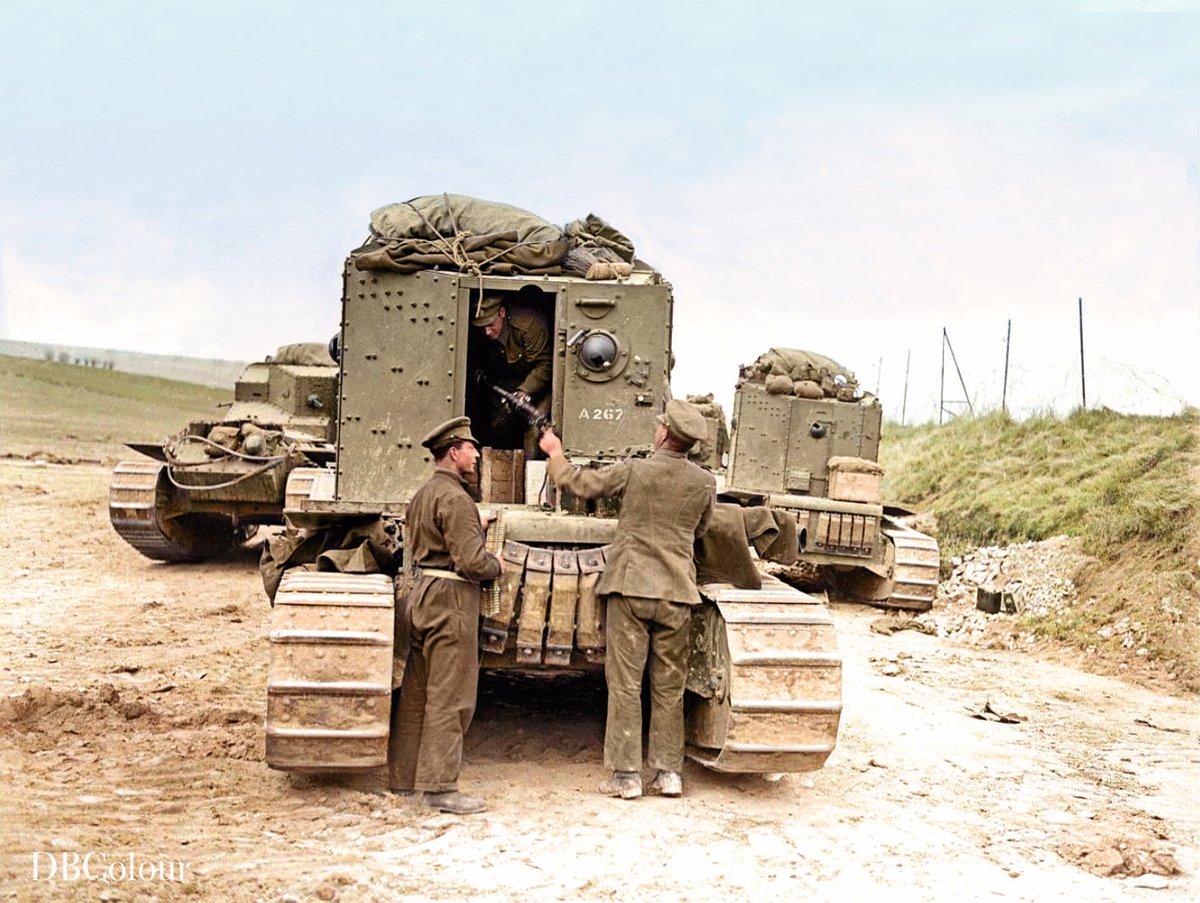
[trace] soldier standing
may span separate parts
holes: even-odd
[[[521,307],[508,308],[497,294],[485,294],[472,321],[494,345],[485,365],[484,372],[493,385],[516,393],[543,413],[549,410],[549,391],[552,369],[552,353],[545,321],[535,312]],[[492,406],[488,426],[491,439],[487,444],[502,447],[516,440],[514,424],[522,429],[521,441],[527,458],[533,459],[538,449],[539,431],[525,428],[524,422],[512,416],[497,399],[491,397]]]
[[[563,453],[561,440],[548,430],[540,441],[548,457],[548,473],[555,484],[583,498],[620,496],[621,504],[617,534],[596,591],[606,599],[606,674],[608,701],[604,759],[612,775],[599,785],[599,792],[632,800],[642,795],[642,741],[641,678],[648,656],[651,710],[647,765],[657,773],[650,790],[674,797],[682,795],[681,773],[684,753],[683,693],[686,678],[691,607],[699,603],[693,549],[695,539],[706,530],[715,505],[715,478],[686,457],[688,449],[708,433],[703,415],[687,401],[671,400],[658,418],[652,457],[631,459],[593,470],[573,467]]]
[[[484,800],[457,791],[457,782],[461,768],[464,736],[475,710],[478,679],[478,629],[480,613],[480,583],[498,577],[504,565],[486,549],[479,511],[463,483],[475,473],[479,451],[467,417],[458,417],[436,427],[420,443],[433,452],[434,471],[406,508],[406,556],[413,581],[398,619],[398,629],[405,633],[410,649],[397,701],[394,693],[389,744],[389,787],[403,795],[422,790],[425,804],[453,814],[472,814],[486,809]]]

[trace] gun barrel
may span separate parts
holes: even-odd
[[[531,426],[540,429],[548,426],[549,418],[529,402],[520,397],[517,393],[508,391],[492,384],[491,389],[512,408],[523,416]]]

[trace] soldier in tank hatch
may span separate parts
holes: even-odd
[[[497,294],[485,293],[474,312],[472,323],[490,342],[483,364],[483,372],[491,384],[516,393],[544,414],[549,411],[552,367],[552,351],[546,323],[538,313],[524,307],[510,306]],[[489,400],[488,444],[498,447],[523,447],[528,460],[538,456],[538,430],[527,427],[525,421],[508,410],[499,398],[492,396]]]

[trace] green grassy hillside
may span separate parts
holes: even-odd
[[[0,453],[21,456],[46,454],[68,459],[95,460],[107,465],[135,454],[122,446],[125,441],[152,441],[167,437],[194,419],[219,419],[224,415],[218,404],[231,402],[233,393],[193,384],[48,361],[0,355]]]
[[[1120,415],[1106,410],[1090,410],[1062,418],[1043,416],[1016,423],[1003,414],[956,420],[940,427],[885,427],[881,459],[886,469],[885,496],[935,516],[944,559],[977,546],[1045,539],[1063,533],[1077,538],[1098,563],[1073,576],[1086,603],[1071,612],[1033,619],[1026,625],[1035,633],[1082,648],[1111,646],[1116,641],[1099,630],[1125,616],[1140,624],[1145,647],[1190,689],[1200,690],[1200,446],[1200,414],[1194,410],[1169,418]]]

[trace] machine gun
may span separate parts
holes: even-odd
[[[498,396],[509,409],[519,414],[527,421],[529,425],[542,432],[553,427],[549,417],[517,392],[506,390],[491,383],[483,370],[479,370],[474,373],[474,380],[478,386],[489,389]]]

